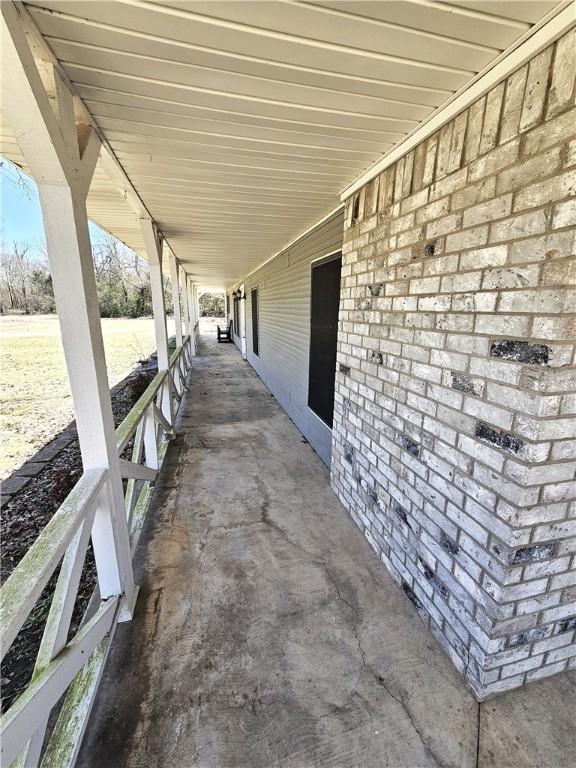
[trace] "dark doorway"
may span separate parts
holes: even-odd
[[[341,267],[342,255],[312,267],[311,304],[311,317],[308,406],[332,429],[333,418],[336,359]]]
[[[252,338],[253,354],[257,356],[259,355],[259,339],[258,316],[258,289],[254,287],[251,291],[251,304],[252,326]]]
[[[233,321],[234,319],[233,326],[234,334],[239,338],[239,299],[233,295]]]

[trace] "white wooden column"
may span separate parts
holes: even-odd
[[[130,619],[137,592],[133,579],[129,539],[102,335],[86,209],[86,197],[100,150],[100,142],[92,127],[75,123],[73,98],[56,69],[48,62],[43,62],[42,78],[31,51],[19,11],[12,3],[2,2],[0,6],[2,14],[2,64],[11,77],[3,80],[2,107],[5,118],[12,129],[38,187],[43,216],[47,247],[62,340],[74,406],[82,460],[84,469],[107,468],[109,474],[107,499],[102,500],[91,531],[101,597],[124,594],[121,619]]]
[[[140,221],[150,273],[156,346],[158,361],[158,371],[167,370],[169,364],[168,343],[164,290],[162,266],[162,245],[161,238],[154,223],[151,219],[141,219]]]
[[[180,299],[179,270],[179,265],[173,253],[171,251],[169,255],[173,302],[174,310],[175,331],[176,339],[176,343],[178,347],[182,345],[183,340],[182,325],[182,317]]]
[[[152,219],[141,219],[140,221],[150,272],[153,312],[158,368],[159,372],[169,370],[169,354],[162,263],[162,239]],[[174,415],[171,381],[165,391],[162,401],[162,412],[166,420],[172,425],[174,424]]]
[[[189,278],[187,281],[188,303],[191,333],[191,349],[193,354],[197,355],[197,342],[196,323],[197,321],[195,311],[194,293],[192,281]]]
[[[180,273],[180,281],[182,293],[183,312],[184,322],[184,329],[185,335],[190,336],[192,331],[191,330],[189,300],[188,284],[186,272],[183,268]]]

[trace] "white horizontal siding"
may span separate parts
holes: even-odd
[[[308,367],[310,324],[311,262],[341,250],[343,234],[343,210],[341,209],[332,216],[244,280],[245,294],[247,359],[323,460],[329,465],[331,453],[331,431],[308,407]],[[251,289],[258,287],[259,315],[259,357],[253,354],[252,344]]]

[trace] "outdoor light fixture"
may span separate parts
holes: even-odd
[[[239,301],[245,299],[245,295],[242,295],[242,291],[239,289],[238,289],[233,293],[234,299],[234,300]]]

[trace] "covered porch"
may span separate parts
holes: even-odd
[[[193,360],[191,390],[185,394],[176,426],[178,435],[170,445],[135,556],[135,575],[141,589],[133,621],[119,626],[78,761],[83,768],[178,766],[190,768],[357,766],[364,768],[450,766],[465,768],[496,766],[569,766],[576,761],[572,724],[573,682],[563,675],[480,704],[422,623],[331,490],[328,470],[234,346],[217,344],[212,336],[202,336],[198,356]]]
[[[55,584],[32,679],[1,720],[2,766],[184,768],[503,766],[559,768],[576,764],[573,723],[576,646],[576,376],[575,372],[576,136],[575,4],[573,0],[508,3],[408,1],[359,4],[336,0],[206,3],[199,0],[123,0],[77,3],[54,0],[2,3],[2,153],[36,180],[85,474],[1,588],[3,652],[7,652],[49,583]],[[114,429],[88,227],[89,216],[149,261],[159,374],[119,428]],[[232,345],[199,336],[198,293],[209,288],[224,292]],[[71,622],[88,547],[94,552],[98,587],[82,623]],[[168,271],[174,300],[175,351],[168,344],[164,278]]]

